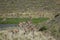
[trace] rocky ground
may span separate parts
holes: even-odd
[[[33,31],[35,32],[31,31],[26,33],[25,32],[24,30],[19,30],[19,32],[15,33],[17,32],[13,33],[9,31],[8,33],[8,31],[4,31],[0,33],[0,40],[56,40],[54,37],[47,33],[44,33],[40,31]],[[25,34],[24,35],[24,33],[25,33]]]
[[[57,40],[50,34],[50,32],[47,32],[47,31],[44,32],[43,29],[37,28],[37,27],[35,27],[35,25],[32,24],[29,20],[28,22],[23,22],[23,23],[21,21],[17,27],[13,29],[7,29],[7,30],[0,31],[0,40]],[[39,29],[40,29],[40,30]],[[45,29],[44,29],[45,30]]]

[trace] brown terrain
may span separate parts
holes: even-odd
[[[28,17],[35,18],[40,18],[45,17],[43,18],[48,18],[50,19],[41,23],[35,24],[32,23],[31,20],[26,22],[22,22],[18,23],[16,27],[14,27],[8,28],[7,26],[5,30],[0,30],[0,40],[60,40],[60,0],[0,0],[0,18],[6,18],[4,19],[9,18],[28,18],[26,17],[30,18]]]

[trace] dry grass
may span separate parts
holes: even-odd
[[[53,38],[54,37],[49,34],[38,31],[34,31],[34,36],[32,31],[25,34],[24,35],[24,30],[19,30],[19,32],[12,34],[11,32],[5,31],[2,33],[0,32],[1,33],[0,38],[0,40],[55,40],[57,39]]]

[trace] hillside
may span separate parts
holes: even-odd
[[[20,16],[26,17],[24,16],[28,17],[29,17],[30,14],[32,17],[36,17],[34,16],[39,17],[44,15],[44,17],[49,17],[50,19],[55,17],[53,16],[58,13],[60,13],[60,0],[37,0],[39,1],[35,0],[0,0],[0,17],[5,17],[6,16],[10,18],[15,17],[15,18],[18,17],[22,17]],[[28,15],[29,16],[27,16],[27,15]]]
[[[60,40],[60,0],[0,0],[0,40]]]
[[[59,11],[60,9],[60,1],[58,0],[37,0],[39,1],[35,0],[0,0],[0,12],[5,13],[6,12],[14,12],[12,11],[16,12],[15,11],[25,12],[30,10],[35,11],[45,10],[50,11]],[[5,12],[3,12],[3,11],[4,11]]]

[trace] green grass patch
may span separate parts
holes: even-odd
[[[40,23],[48,20],[48,18],[33,18],[32,21],[34,23]]]
[[[0,18],[0,24],[18,24],[20,22],[27,21],[31,19],[28,18],[7,18],[5,19],[7,20],[3,21],[2,22],[3,18]],[[32,18],[31,21],[34,23],[38,23],[43,22],[49,19],[47,18]]]

